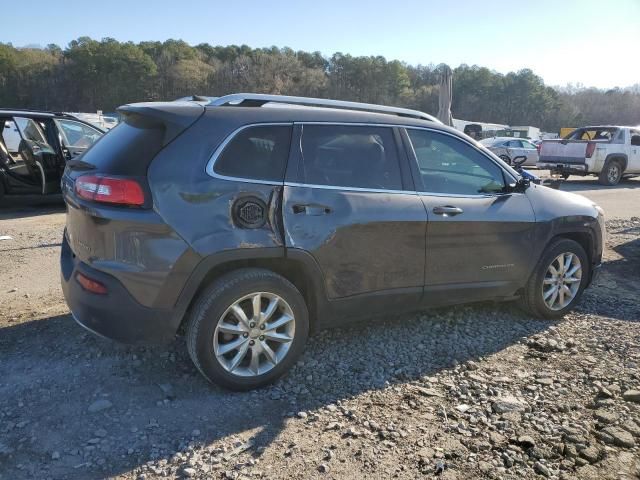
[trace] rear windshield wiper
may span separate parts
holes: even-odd
[[[70,160],[66,162],[66,165],[72,170],[91,170],[96,169],[96,166],[94,165],[79,159],[73,159],[75,160]]]

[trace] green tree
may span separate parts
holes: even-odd
[[[254,49],[246,45],[215,46],[207,44],[192,46],[181,40],[148,41],[137,44],[106,38],[99,41],[81,36],[64,48],[52,44],[43,49],[19,48],[0,42],[0,106],[75,111],[112,110],[122,103],[151,100],[173,100],[178,97],[196,94],[215,96],[242,91],[325,97],[409,107],[433,113],[437,112],[439,91],[438,82],[442,65],[412,65],[378,56],[354,56],[338,52],[327,58],[319,52],[308,52],[276,47]],[[567,126],[579,126],[589,123],[640,124],[640,85],[624,89],[599,90],[570,85],[559,90],[546,86],[541,78],[528,69],[502,74],[480,66],[461,65],[453,69],[453,116],[461,119],[515,125],[535,125],[551,131]]]

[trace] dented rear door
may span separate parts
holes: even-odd
[[[407,184],[401,165],[402,154],[395,129],[389,126],[306,123],[298,126],[300,136],[294,140],[292,161],[297,160],[295,172],[288,172],[284,188],[283,215],[287,251],[298,249],[310,252],[322,271],[326,292],[329,300],[373,293],[415,294],[416,298],[421,297],[424,277],[425,241],[427,215],[419,197]]]

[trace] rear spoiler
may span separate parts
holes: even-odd
[[[204,114],[205,110],[204,106],[198,103],[177,101],[175,102],[148,102],[128,104],[117,108],[117,112],[123,117],[123,121],[138,128],[164,128],[163,147],[192,125]]]

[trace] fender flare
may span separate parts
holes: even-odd
[[[535,269],[547,248],[555,238],[562,237],[570,238],[576,235],[587,235],[589,244],[583,247],[591,262],[599,262],[597,255],[599,246],[603,241],[598,232],[596,223],[588,221],[588,218],[582,218],[581,220],[573,222],[566,222],[566,217],[552,220],[549,226],[548,232],[540,242],[542,247],[538,249],[532,257],[533,260],[529,267],[528,278],[535,273]]]
[[[172,323],[177,331],[187,310],[191,304],[207,275],[215,268],[225,263],[247,259],[273,258],[272,259],[284,257],[284,247],[268,247],[252,249],[247,248],[222,251],[203,258],[196,266],[185,282],[173,309],[172,319]]]
[[[305,279],[309,284],[309,288],[314,304],[308,307],[315,307],[316,314],[320,315],[327,309],[327,299],[324,286],[324,277],[321,270],[314,257],[309,253],[303,250],[281,247],[265,247],[261,248],[241,248],[219,252],[204,258],[197,265],[185,283],[174,306],[171,321],[176,331],[181,324],[188,309],[196,297],[206,278],[214,269],[228,263],[245,260],[251,261],[274,260],[285,262],[290,261],[298,263],[304,269]]]
[[[615,160],[621,160],[622,162],[622,173],[623,171],[623,174],[627,167],[628,163],[628,155],[624,153],[611,153],[606,156],[602,169],[604,170],[609,162]]]

